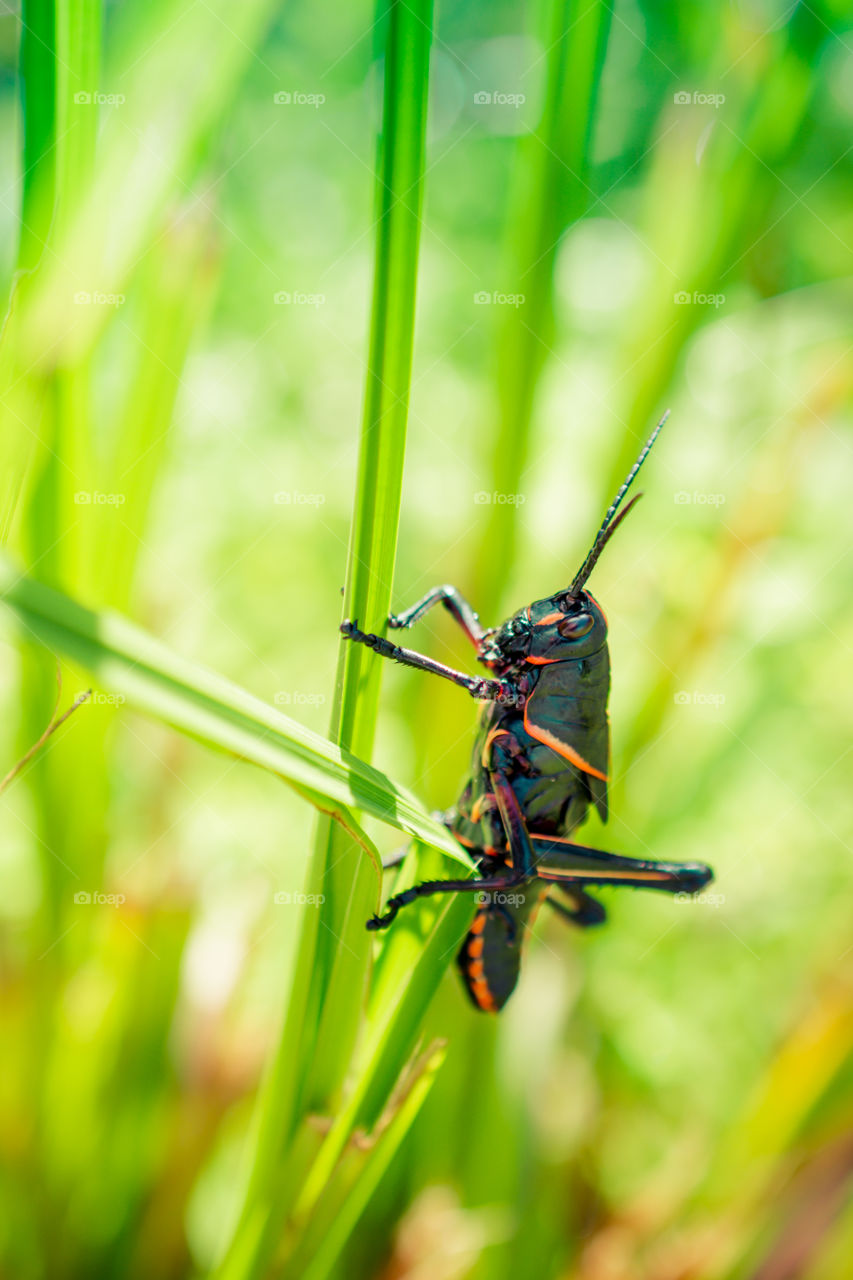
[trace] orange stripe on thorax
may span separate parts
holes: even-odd
[[[561,741],[550,732],[531,723],[528,716],[528,703],[524,710],[524,726],[526,731],[536,740],[549,747],[575,767],[584,772],[605,781],[609,780],[608,775],[594,767],[579,754],[575,749]]]

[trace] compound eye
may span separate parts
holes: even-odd
[[[557,624],[557,630],[562,637],[571,640],[582,638],[590,633],[594,625],[594,618],[588,614],[582,613],[567,617]]]

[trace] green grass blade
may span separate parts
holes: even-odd
[[[384,632],[390,606],[401,497],[412,358],[427,111],[432,0],[410,6],[393,0],[388,10],[383,114],[376,175],[376,242],[370,340],[356,492],[345,592],[345,613],[370,631]],[[321,823],[315,856],[326,858],[325,893],[336,908],[329,920],[324,969],[330,975],[323,985],[323,1019],[312,1077],[312,1097],[321,1105],[341,1085],[355,1037],[372,946],[363,921],[376,906],[377,887],[369,868],[339,830]],[[360,644],[341,643],[337,695],[329,736],[366,759],[372,753],[382,661]]]
[[[349,1149],[329,1190],[324,1214],[312,1224],[292,1262],[293,1272],[309,1280],[323,1280],[330,1272],[427,1097],[445,1058],[445,1048],[439,1043],[427,1049],[421,1060],[413,1065],[411,1080],[403,1082],[400,1093],[390,1106],[391,1115],[375,1126],[377,1131],[367,1138],[367,1150]]]
[[[343,612],[370,631],[383,632],[390,605],[402,483],[412,354],[432,16],[431,0],[410,6],[395,0],[388,6],[383,117],[377,165],[376,244],[367,379]],[[286,1206],[276,1197],[276,1146],[281,1154],[295,1126],[297,1102],[325,1110],[342,1085],[358,1030],[372,947],[363,923],[377,905],[376,874],[338,825],[319,819],[313,863],[324,900],[319,931],[313,921],[303,920],[305,932],[276,1058],[262,1099],[256,1124],[257,1149],[245,1204],[221,1274],[230,1278],[261,1275]],[[342,642],[330,735],[346,750],[369,756],[374,740],[381,662],[361,646]],[[324,1168],[325,1143],[315,1168]],[[282,1105],[281,1092],[294,1103],[291,1108]]]
[[[20,620],[30,638],[82,665],[107,689],[122,694],[136,707],[193,737],[278,774],[318,804],[325,800],[358,808],[463,860],[463,855],[444,829],[428,815],[416,799],[378,770],[298,724],[229,681],[173,654],[166,646],[116,614],[92,612],[63,595],[20,574],[5,556],[0,562],[0,602]]]
[[[61,237],[24,322],[22,359],[40,362],[55,356],[58,343],[70,358],[92,345],[111,308],[102,306],[76,307],[73,296],[79,291],[121,294],[174,191],[184,189],[198,162],[199,148],[218,121],[274,9],[273,0],[248,0],[237,6],[218,0],[199,6],[184,0],[155,0],[149,5],[127,5],[114,40],[119,52],[108,61],[105,74],[110,94],[121,95],[120,109],[110,111],[101,138],[97,170],[84,202]],[[205,75],[188,74],[188,49],[196,67],[204,67]],[[127,138],[136,134],[139,144],[129,147]]]

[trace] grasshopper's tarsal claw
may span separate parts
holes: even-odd
[[[396,911],[385,914],[381,916],[375,914],[367,921],[365,926],[368,931],[375,932],[388,928],[395,918]]]

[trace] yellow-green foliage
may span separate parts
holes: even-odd
[[[841,6],[513,3],[289,4],[176,0],[29,0],[0,20],[5,322],[0,340],[1,776],[36,742],[58,708],[93,690],[0,794],[0,1203],[0,1273],[22,1280],[158,1276],[622,1280],[840,1280],[852,1248],[849,1084],[853,1067],[853,939],[850,935],[851,537],[851,32]],[[606,552],[591,587],[609,615],[613,670],[611,823],[588,822],[583,839],[632,855],[711,862],[718,879],[696,902],[603,891],[611,923],[582,937],[543,913],[529,942],[520,987],[498,1022],[470,1009],[450,968],[471,904],[425,900],[375,943],[362,924],[379,900],[378,859],[416,835],[400,883],[439,875],[455,850],[430,812],[452,804],[467,767],[476,708],[460,690],[339,645],[344,609],[369,629],[440,581],[456,582],[488,623],[568,582],[640,441],[665,406],[673,415],[644,473],[645,499]],[[419,624],[412,645],[468,669],[472,653],[438,610]]]

